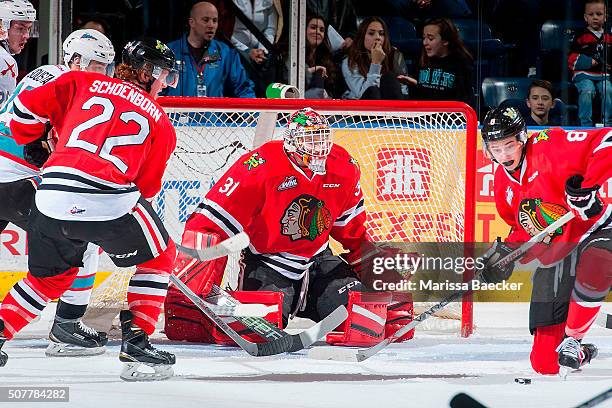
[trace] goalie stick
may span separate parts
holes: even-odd
[[[218,326],[243,349],[252,356],[267,356],[297,351],[309,346],[339,326],[349,316],[345,306],[340,306],[324,319],[310,328],[299,333],[291,335],[278,328],[262,318],[244,317],[234,316],[234,318],[264,338],[269,340],[263,343],[256,343],[248,341],[241,336],[223,319],[214,311],[215,304],[211,304],[198,296],[188,287],[174,275],[170,275],[170,279],[204,314]],[[211,297],[223,300],[225,310],[231,310],[231,308],[244,307],[248,309],[248,305],[243,305],[228,293],[217,286],[213,286]]]
[[[244,232],[241,232],[223,241],[216,245],[210,247],[199,249],[191,248],[176,244],[177,249],[184,254],[201,261],[205,261],[223,257],[240,251],[248,246],[250,242],[248,235]]]
[[[236,303],[229,301],[225,298],[219,298],[219,303],[211,303],[206,300],[202,300],[213,312],[220,316],[247,317],[263,317],[272,312],[278,310],[278,306],[268,306],[261,304],[246,304]],[[170,275],[170,279],[175,286],[182,292],[187,295],[186,291],[190,289],[175,275]]]
[[[469,289],[455,292],[415,318],[411,322],[377,344],[368,348],[360,348],[356,349],[352,348],[328,347],[314,348],[309,351],[308,357],[313,359],[361,362],[371,357],[405,334],[416,327],[432,315],[452,302],[458,299],[466,292],[473,290],[472,282],[484,271],[482,269],[477,271],[470,283]],[[497,266],[502,267],[516,260],[524,255],[529,249],[542,240],[548,235],[571,220],[574,216],[573,212],[568,212],[563,216],[526,242],[514,251],[498,261],[492,266]]]

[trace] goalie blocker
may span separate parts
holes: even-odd
[[[348,291],[348,307],[349,315],[344,324],[327,336],[326,341],[332,345],[355,346],[365,346],[375,344],[413,320],[412,298],[408,294],[400,293],[372,292],[368,293],[348,290],[348,287],[341,287],[340,291]],[[181,292],[171,285],[165,303],[165,333],[169,339],[174,340],[232,345],[237,345],[209,319]],[[195,293],[204,299],[209,293],[213,284],[220,285],[226,264],[226,257],[209,261],[201,262],[179,252],[173,273]],[[276,311],[270,313],[264,318],[279,328],[283,327],[283,307],[284,293],[276,291],[236,291],[231,294],[242,303],[256,303],[271,306],[277,306]],[[199,249],[209,247],[220,243],[220,237],[215,234],[207,234],[186,230],[183,236],[183,245]],[[230,318],[229,325],[249,341],[260,342],[265,340],[235,319]],[[412,338],[414,332],[410,331],[398,341],[404,341]]]

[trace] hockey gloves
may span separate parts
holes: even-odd
[[[24,158],[28,163],[33,165],[39,168],[42,167],[47,160],[50,155],[50,151],[47,144],[45,135],[44,137],[29,143],[24,146]]]
[[[480,276],[480,280],[485,283],[497,283],[509,279],[514,269],[515,263],[511,262],[503,266],[494,266],[495,263],[514,251],[514,249],[507,245],[498,237],[491,248],[492,254],[483,260],[485,265],[482,273]]]
[[[567,179],[565,186],[566,201],[572,212],[578,217],[583,220],[587,220],[600,214],[603,210],[603,204],[597,193],[600,187],[599,184],[589,188],[585,188],[581,186],[584,179],[583,175],[575,175]]]

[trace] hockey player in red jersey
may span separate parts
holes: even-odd
[[[51,147],[54,143],[54,131],[45,127],[40,138],[25,145],[18,145],[12,137],[9,126],[13,111],[14,100],[20,93],[43,85],[70,71],[85,71],[105,73],[109,76],[113,76],[115,52],[111,41],[100,32],[90,29],[73,31],[63,43],[64,59],[65,65],[43,65],[29,73],[20,82],[0,111],[0,196],[6,197],[0,210],[0,232],[10,222],[26,231],[30,210],[39,181],[40,169],[49,156]],[[97,331],[83,323],[81,319],[85,313],[92,292],[99,259],[99,248],[91,243],[84,255],[83,262],[71,288],[62,295],[57,305],[56,316],[49,335],[50,342],[45,354],[49,356],[72,356],[95,355],[104,353],[108,338],[106,333]]]
[[[272,141],[241,157],[215,184],[186,223],[182,245],[193,245],[207,240],[211,235],[218,239],[224,239],[243,231],[249,235],[251,243],[242,255],[241,290],[283,292],[282,316],[284,324],[293,316],[307,317],[315,321],[320,321],[341,305],[347,305],[350,291],[355,292],[354,299],[363,308],[353,307],[346,321],[359,321],[359,310],[380,315],[378,319],[362,319],[367,323],[351,325],[354,333],[343,337],[340,342],[356,344],[381,341],[386,321],[396,319],[397,325],[387,327],[387,334],[392,333],[410,312],[400,307],[387,309],[388,293],[386,300],[374,301],[378,294],[368,294],[369,303],[362,296],[361,292],[365,287],[361,280],[371,277],[359,273],[367,268],[366,251],[368,240],[364,224],[366,217],[362,192],[360,186],[360,170],[356,161],[341,147],[333,143],[331,130],[325,118],[308,107],[296,112],[289,118],[284,141]],[[328,245],[331,236],[349,251],[346,258],[352,266],[337,256],[333,256]],[[220,283],[223,268],[210,270],[211,276],[205,284]],[[203,289],[200,294],[205,295],[209,289]]]
[[[511,252],[512,243],[523,243],[569,211],[574,212],[575,218],[551,235],[522,259],[522,264],[536,259],[540,265],[534,275],[530,314],[530,329],[534,336],[531,358],[532,368],[540,374],[557,374],[560,366],[569,369],[577,369],[595,357],[597,350],[594,345],[580,343],[594,320],[612,284],[612,205],[604,205],[598,195],[599,188],[612,177],[612,129],[566,130],[559,128],[547,129],[528,137],[524,120],[515,108],[496,108],[488,113],[483,122],[482,135],[487,156],[500,165],[495,172],[494,185],[496,205],[499,214],[512,229],[504,244],[498,241],[493,259]],[[482,276],[486,281],[495,282],[507,279],[515,268],[512,264],[505,268],[487,268]]]
[[[55,149],[43,167],[41,184],[36,192],[28,223],[28,275],[11,289],[0,307],[0,346],[38,315],[50,300],[58,297],[72,284],[88,243],[92,242],[100,246],[110,257],[116,265],[121,267],[136,266],[136,272],[130,281],[127,297],[129,309],[121,312],[122,338],[120,360],[129,363],[122,374],[123,379],[162,379],[170,377],[175,356],[152,347],[147,338],[153,332],[164,300],[175,255],[175,247],[163,225],[148,201],[160,190],[162,177],[168,160],[176,145],[176,135],[169,120],[155,99],[160,90],[176,83],[175,59],[171,50],[157,40],[144,39],[128,43],[123,51],[123,63],[117,69],[118,79],[91,72],[70,72],[47,84],[16,96],[10,129],[17,143],[25,144],[37,139],[46,125],[50,125],[59,133]],[[155,374],[147,374],[136,371],[140,362],[155,368]],[[0,351],[0,367],[7,362],[7,354]]]

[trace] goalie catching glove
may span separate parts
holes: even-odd
[[[567,179],[565,186],[566,201],[571,210],[576,216],[585,221],[598,215],[603,211],[603,204],[597,193],[600,187],[599,185],[587,188],[581,186],[585,178],[581,175],[575,175]]]
[[[485,283],[498,283],[503,281],[509,279],[513,272],[515,264],[515,261],[509,262],[505,265],[495,266],[494,264],[514,251],[514,248],[501,241],[501,237],[498,237],[490,249],[491,255],[483,259],[484,265],[484,269],[480,276],[480,280]]]

